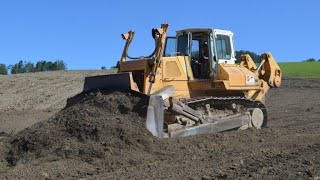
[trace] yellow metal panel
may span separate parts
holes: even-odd
[[[189,57],[187,56],[177,56],[179,63],[181,67],[185,73],[183,73],[187,76],[185,76],[186,80],[189,79],[189,80],[193,80],[194,78],[191,66]]]
[[[193,75],[190,64],[190,60],[188,56],[178,56],[176,57],[166,57],[162,59],[163,61],[163,87],[170,85],[172,85],[173,86],[175,90],[175,94],[172,96],[179,99],[180,98],[190,98],[190,91],[189,83],[188,81],[193,79]],[[177,72],[172,72],[172,71],[176,71]]]
[[[188,79],[191,80],[193,79],[193,75],[191,70],[190,61],[188,57],[189,56],[178,56],[176,57],[166,57],[162,58],[163,64],[163,80],[166,81],[171,81],[173,80],[178,81],[180,80],[187,81]]]
[[[175,57],[164,57],[162,58],[162,62],[157,69],[157,71],[155,77],[155,82],[152,86],[151,91],[151,93],[153,93],[168,85],[173,85],[176,93],[173,97],[185,98],[190,97],[190,95],[188,83],[188,79],[191,80],[193,79],[193,76],[188,56],[179,56]],[[144,89],[144,93],[147,93],[150,84],[147,76]],[[148,74],[148,72],[145,73]]]
[[[147,67],[148,61],[145,59],[141,59],[143,60],[137,60],[131,61],[119,62],[121,63],[120,66],[120,72],[128,72],[138,70],[145,70]]]
[[[246,79],[245,81],[245,85],[250,87],[251,86],[259,86],[259,82],[258,84],[259,79],[256,74],[251,71],[248,69],[244,67],[239,67],[239,70],[244,74]],[[252,77],[253,77],[252,84],[251,82],[249,83],[247,78],[249,77],[247,76]]]
[[[166,74],[164,74],[168,77],[181,77],[182,74],[181,73],[180,69],[179,69],[176,61],[168,61],[166,62],[165,63],[166,67],[165,70]]]
[[[220,73],[218,77],[219,77],[219,80],[228,80],[229,86],[245,86],[246,79],[245,78],[245,74],[241,71],[237,65],[233,65],[219,64],[219,71]]]

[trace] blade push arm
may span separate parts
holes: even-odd
[[[126,59],[128,52],[129,47],[135,34],[135,32],[134,31],[130,31],[126,34],[121,34],[122,38],[127,41],[126,42],[122,55],[121,60],[121,62],[125,62],[126,60]]]
[[[161,63],[161,60],[162,56],[165,46],[166,35],[168,28],[169,25],[167,24],[163,24],[162,23],[161,28],[155,29],[153,29],[152,33],[156,41],[156,46],[155,55],[153,61],[152,68],[149,77],[149,85],[148,89],[147,94],[150,94],[152,87],[153,83],[155,82],[155,78],[157,70],[157,69]]]
[[[253,72],[261,79],[268,83],[268,86],[273,87],[280,87],[281,84],[282,72],[279,66],[275,60],[271,53],[264,53],[259,57],[261,57],[261,61],[258,67],[256,65],[248,53],[241,56],[240,61],[240,65],[245,67]]]
[[[167,24],[162,24],[161,27],[153,30],[153,35],[156,40],[157,45],[156,48],[155,54],[154,61],[151,72],[149,77],[149,81],[150,83],[154,83],[155,79],[156,72],[158,67],[160,64],[162,56],[165,46],[166,35],[168,28],[169,25]]]
[[[282,72],[279,66],[276,62],[274,58],[271,53],[265,53],[261,55],[261,62],[257,70],[259,73],[259,78],[262,79],[267,82],[270,87],[280,87],[281,84]]]
[[[246,98],[250,99],[254,99],[262,101],[264,101],[267,91],[271,88],[276,88],[280,87],[281,83],[282,76],[282,72],[279,66],[275,60],[271,53],[264,53],[260,56],[261,58],[261,62],[259,66],[257,67],[251,57],[247,54],[241,56],[241,60],[240,64],[255,73],[256,76],[259,77],[262,90],[251,90],[246,93]]]

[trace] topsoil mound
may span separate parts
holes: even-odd
[[[105,165],[116,165],[121,163],[119,156],[130,156],[136,152],[147,151],[152,150],[152,146],[154,139],[145,127],[145,114],[149,97],[133,92],[125,91],[121,92],[105,91],[95,91],[97,92],[83,93],[78,95],[68,100],[67,106],[48,121],[41,122],[17,134],[11,141],[11,148],[6,158],[9,164],[13,166],[19,163],[24,164],[36,159],[42,159],[42,161],[54,161],[63,158],[71,158],[80,160],[91,163],[102,163]]]

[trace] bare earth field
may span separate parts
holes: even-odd
[[[260,130],[231,131],[218,134],[205,135],[174,139],[167,139],[159,140],[151,136],[144,126],[144,121],[146,98],[135,93],[129,92],[112,92],[104,91],[78,95],[69,101],[66,107],[67,99],[81,92],[85,76],[107,73],[102,71],[63,71],[55,72],[6,76],[0,76],[0,179],[320,179],[320,79],[284,78],[282,88],[269,90],[266,102],[269,117],[268,128]]]

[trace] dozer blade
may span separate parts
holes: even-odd
[[[186,105],[185,105],[178,101],[173,101],[169,102],[169,97],[173,95],[174,91],[172,86],[168,86],[156,92],[150,96],[148,109],[147,113],[147,117],[146,124],[148,131],[152,133],[153,136],[160,138],[192,136],[193,135],[209,134],[216,133],[233,129],[241,127],[247,125],[251,122],[251,117],[249,113],[237,114],[233,115],[223,118],[217,119],[213,122],[208,122],[187,127],[183,125],[177,124],[172,124],[168,125],[168,130],[164,133],[164,117],[165,111],[172,113],[176,115],[180,115],[190,119],[197,120],[203,120],[202,115],[198,114],[195,110]]]
[[[178,124],[172,124],[168,126],[168,132],[164,132],[164,115],[165,111],[169,111],[165,107],[165,100],[163,100],[161,96],[157,95],[151,95],[150,97],[147,115],[146,123],[148,131],[152,133],[154,137],[155,136],[159,138],[166,138],[170,137],[170,138],[190,136],[196,135],[207,134],[211,134],[225,131],[241,127],[250,124],[251,120],[250,114],[238,114],[234,115],[224,118],[222,118],[217,121],[210,123],[199,124],[194,126],[188,127]],[[171,112],[175,114],[186,115],[180,111]],[[190,107],[186,109],[188,111]]]
[[[149,101],[149,105],[147,111],[147,115],[146,124],[148,131],[152,133],[152,135],[159,138],[163,138],[164,136],[163,130],[164,116],[164,102],[161,96],[153,95],[151,95]]]
[[[225,118],[213,123],[207,123],[198,125],[191,127],[185,127],[180,129],[178,128],[169,132],[169,137],[173,138],[176,137],[182,137],[196,135],[207,134],[211,134],[225,131],[241,127],[250,123],[250,115],[248,114],[237,114],[239,115],[235,115]]]
[[[133,90],[138,91],[138,89],[136,83],[134,83],[133,78],[131,73],[127,73],[110,74],[106,75],[94,76],[86,77],[85,79],[83,91],[84,92],[94,89],[100,88],[107,89],[114,89],[129,90]]]
[[[164,122],[164,100],[168,98],[174,94],[174,91],[173,86],[167,86],[154,93],[150,96],[146,122],[147,129],[155,136],[159,138],[163,138],[164,136],[163,128]]]

